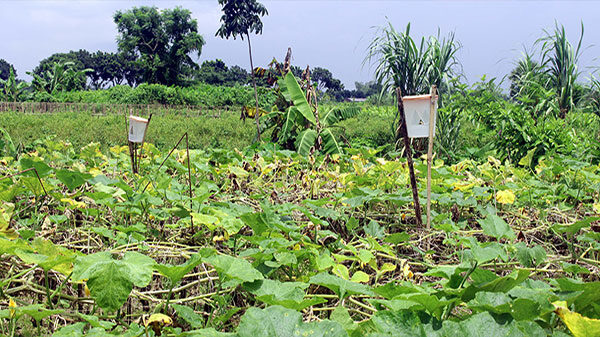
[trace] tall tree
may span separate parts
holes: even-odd
[[[142,6],[126,11],[117,11],[114,18],[119,34],[117,39],[119,50],[138,62],[142,68],[144,81],[150,83],[158,83],[168,85],[175,85],[182,84],[186,77],[192,76],[192,70],[198,68],[198,64],[192,59],[191,55],[195,54],[199,57],[205,42],[203,38],[198,32],[196,20],[191,18],[191,14],[189,10],[178,7],[161,11],[154,7]]]
[[[8,79],[10,75],[10,70],[12,69],[15,76],[16,78],[16,71],[13,65],[9,63],[3,59],[0,59],[0,80],[8,80]]]
[[[344,87],[340,80],[333,77],[332,73],[327,69],[319,67],[315,67],[311,73],[311,78],[316,84],[317,89],[323,91],[327,90],[328,91],[340,91],[344,89]]]
[[[260,16],[268,15],[267,9],[260,3],[255,0],[217,0],[222,7],[223,14],[221,18],[222,25],[216,33],[216,36],[227,39],[232,36],[235,40],[238,36],[243,40],[244,36],[247,38],[253,86],[255,94],[256,108],[255,118],[257,129],[257,139],[260,143],[261,132],[260,129],[258,107],[258,97],[252,57],[252,52],[250,38],[250,33],[261,34],[263,26]]]

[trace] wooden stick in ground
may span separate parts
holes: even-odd
[[[192,189],[191,174],[190,162],[189,145],[188,134],[187,132],[185,133],[186,147],[187,160],[188,172],[188,181],[189,187],[190,207],[190,223],[192,227],[194,226],[192,213],[193,209]]]
[[[429,139],[428,143],[427,164],[427,228],[431,228],[431,179],[432,157],[434,137],[434,123],[436,111],[437,99],[436,100],[437,89],[435,85],[431,86],[430,95],[431,95],[430,102],[429,129]]]
[[[402,93],[400,88],[397,88],[396,91],[398,104],[398,108],[400,119],[399,125],[397,131],[397,136],[402,136],[404,141],[406,157],[407,157],[407,162],[409,169],[410,179],[414,203],[416,222],[417,226],[420,227],[422,226],[422,215],[421,211],[417,184],[415,175],[414,171],[414,167],[411,148],[407,130],[405,113],[402,98]]]
[[[146,133],[148,129],[153,114],[151,113],[150,112],[146,125],[142,139],[142,141],[140,145],[140,149],[139,156],[137,160],[137,171],[139,171],[139,163],[140,163],[142,158],[143,146],[145,139]],[[148,109],[149,111],[149,108]]]

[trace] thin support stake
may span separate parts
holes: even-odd
[[[140,145],[140,150],[138,159],[136,161],[136,171],[139,172],[139,165],[141,161],[142,157],[144,140],[145,140],[146,133],[148,129],[150,122],[152,118],[152,113],[150,113],[149,116],[146,126],[142,139],[142,143]]]
[[[193,208],[193,202],[192,198],[193,196],[192,192],[191,171],[190,162],[189,147],[188,134],[186,131],[182,136],[175,145],[170,151],[158,167],[157,171],[159,171],[174,151],[179,145],[185,137],[186,143],[187,162],[188,168],[188,183],[189,187],[190,205],[190,212]],[[151,182],[149,180],[142,191],[143,194],[151,183]],[[193,227],[193,219],[190,213],[190,222]]]
[[[435,85],[432,85],[430,92],[431,97],[430,100],[429,133],[428,149],[427,158],[427,228],[429,229],[431,226],[431,179],[432,159],[434,136],[434,121],[436,117],[436,112],[437,98],[436,100],[437,89]]]
[[[407,130],[405,113],[402,98],[402,93],[400,88],[396,89],[398,105],[398,109],[400,117],[400,122],[396,133],[403,137],[404,141],[406,157],[409,168],[410,179],[414,203],[416,221],[417,227],[422,227],[422,215],[421,211],[417,184],[415,175],[414,171],[414,167],[411,148]]]
[[[192,209],[193,210],[192,189],[191,175],[190,160],[189,147],[188,134],[187,132],[185,133],[186,145],[187,158],[188,174],[189,193],[190,201],[190,222],[192,227],[194,226],[193,222],[193,218],[191,214]]]
[[[175,145],[163,160],[158,167],[157,171],[159,171],[167,161],[173,152],[179,145],[185,137],[185,146],[187,155],[188,175],[188,183],[190,194],[190,211],[193,207],[192,194],[192,170],[190,166],[190,147],[188,139],[188,134],[186,131],[179,139]],[[150,180],[146,185],[142,191],[143,194],[146,190],[150,184]],[[194,223],[190,214],[190,222],[193,227]]]

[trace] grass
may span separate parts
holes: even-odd
[[[93,116],[87,113],[76,113],[66,112],[51,114],[27,114],[12,112],[2,112],[0,116],[0,126],[7,131],[15,144],[21,144],[26,147],[37,140],[50,137],[71,142],[75,148],[80,148],[92,142],[99,142],[103,148],[126,144],[126,134],[125,119],[123,115]],[[184,133],[188,131],[190,147],[194,149],[211,148],[241,149],[251,144],[255,136],[255,126],[252,120],[241,122],[237,108],[232,111],[224,111],[219,118],[208,116],[199,116],[188,117],[181,115],[153,115],[145,141],[152,143],[161,150],[170,149]],[[366,111],[355,117],[342,122],[336,130],[352,146],[360,145],[377,146],[388,144],[393,141],[390,125],[393,117]],[[262,139],[270,139],[268,132]]]
[[[123,115],[95,116],[79,113],[30,114],[8,112],[0,114],[0,124],[9,134],[15,144],[22,144],[26,146],[41,138],[53,136],[61,140],[68,140],[77,148],[83,147],[91,142],[98,142],[104,147],[126,144],[126,134],[125,119]],[[238,112],[222,112],[221,117],[217,118],[210,116],[188,117],[180,115],[153,115],[146,137],[146,141],[155,144],[160,150],[172,147],[184,133],[188,132],[191,148],[219,147],[228,148],[243,148],[251,143],[255,134],[254,123],[240,121]]]

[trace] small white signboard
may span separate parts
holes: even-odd
[[[430,109],[430,105],[432,104],[431,94],[426,95],[410,96],[406,96],[402,98],[406,119],[407,131],[410,138],[429,138]],[[437,100],[435,100],[433,124],[434,135],[435,137],[435,127],[437,112]]]
[[[143,143],[148,123],[148,120],[140,117],[134,116],[129,116],[129,131],[128,140],[133,143]]]

